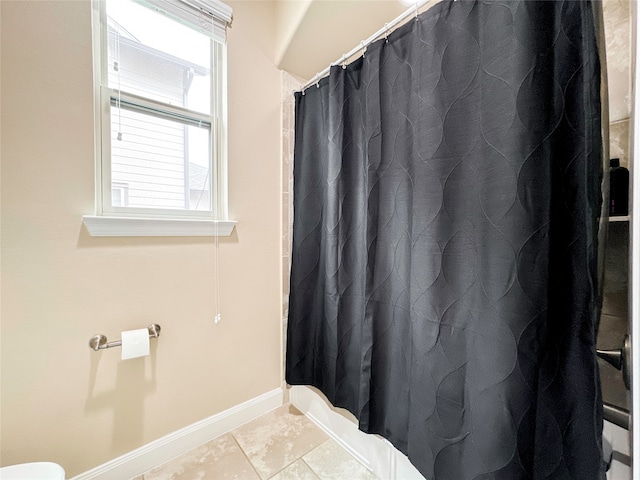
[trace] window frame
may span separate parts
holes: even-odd
[[[227,159],[227,75],[226,44],[210,37],[212,51],[211,65],[210,114],[206,114],[117,90],[108,86],[108,28],[106,0],[92,0],[92,8],[95,129],[94,133],[95,179],[95,215],[84,215],[83,220],[91,236],[225,236],[231,234],[236,222],[228,220]],[[113,206],[111,195],[111,118],[112,98],[123,104],[139,105],[134,110],[191,125],[201,122],[209,125],[210,160],[209,180],[211,187],[211,208],[206,210],[124,207]]]

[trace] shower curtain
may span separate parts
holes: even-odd
[[[346,66],[333,66],[329,76],[296,96],[293,245],[285,379],[289,384],[317,386],[335,406],[346,408],[358,418],[360,430],[385,436],[430,480],[603,479],[601,446],[602,406],[595,351],[598,311],[597,261],[603,151],[597,6],[587,1],[444,1],[368,47],[363,57]]]

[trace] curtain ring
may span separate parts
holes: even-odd
[[[343,70],[347,68],[346,65],[346,54],[342,54],[344,55],[342,56],[340,62]]]
[[[388,23],[386,23],[384,24],[385,32],[385,36],[384,34],[385,39],[385,43],[388,43],[388,33],[389,26],[388,28]]]
[[[362,51],[362,56],[364,57],[366,53],[367,48],[364,41],[361,41],[360,43]]]
[[[417,22],[418,18],[418,4],[416,1],[415,6],[415,19]]]

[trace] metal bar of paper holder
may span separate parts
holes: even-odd
[[[114,347],[121,346],[122,342],[121,340],[111,342],[107,342],[107,337],[102,334],[98,334],[90,338],[89,345],[94,351],[98,351],[100,349],[106,349]],[[149,334],[149,338],[158,338],[160,334],[161,330],[160,325],[156,324],[152,324],[147,327]]]

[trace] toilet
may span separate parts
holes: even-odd
[[[65,471],[60,465],[50,462],[33,462],[8,466],[0,468],[0,480],[65,480]]]

